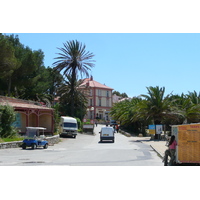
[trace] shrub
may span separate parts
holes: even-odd
[[[5,106],[0,105],[0,137],[4,138],[9,137],[11,138],[12,137],[16,135],[17,133],[17,129],[12,126],[12,123],[15,122],[16,118],[16,113],[14,111],[13,107],[12,107],[8,105],[3,105]]]
[[[78,130],[79,129],[82,127],[82,123],[80,119],[78,118],[76,118],[78,126]]]

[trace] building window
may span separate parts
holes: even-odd
[[[106,102],[106,106],[109,107],[109,99],[107,99]]]
[[[99,98],[99,106],[101,106],[101,98]]]
[[[90,96],[92,96],[93,92],[92,93],[92,89],[90,89]]]
[[[93,106],[93,99],[90,99],[90,106]]]
[[[106,92],[107,95],[105,96],[109,97],[109,91]]]
[[[103,95],[101,94],[101,90],[99,88],[98,92],[98,96],[99,96]]]

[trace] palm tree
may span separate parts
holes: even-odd
[[[140,95],[145,98],[139,105],[138,103],[138,115],[143,116],[143,117],[146,116],[146,120],[153,120],[154,124],[160,124],[162,121],[163,117],[171,113],[171,105],[169,100],[169,96],[168,94],[165,98],[164,95],[165,91],[165,87],[161,88],[157,87],[159,86],[154,87],[150,86],[152,87],[147,87],[148,93],[148,95]]]
[[[193,104],[198,105],[196,104],[200,104],[200,92],[198,95],[196,91],[193,92],[188,92],[188,94],[186,96],[191,100]]]
[[[179,97],[179,95],[172,95],[170,98],[171,101],[173,99],[174,114],[175,112],[177,115],[177,121],[179,124],[186,123],[195,123],[199,122],[200,118],[200,100],[199,96],[195,91],[193,92],[188,92],[190,93],[186,95],[182,93]]]
[[[73,102],[76,109],[76,116],[82,119],[86,112],[86,108],[87,108],[86,104],[88,103],[85,93],[87,90],[87,88],[86,87],[84,91],[79,89],[81,85],[83,82],[83,80],[78,80],[80,81],[75,80],[74,85],[73,92],[72,89],[72,78],[71,76],[67,76],[67,80],[65,80],[65,82],[58,90],[58,95],[60,95],[61,109],[61,110],[63,113],[64,114],[70,113],[70,109],[72,101],[71,102],[72,91],[74,94],[74,100]]]
[[[88,72],[94,65],[94,60],[90,60],[92,59],[94,55],[86,50],[86,46],[76,40],[77,41],[72,40],[67,42],[63,44],[65,46],[62,48],[58,48],[61,52],[62,53],[58,53],[59,57],[54,58],[59,60],[53,63],[53,65],[55,65],[54,69],[59,71],[59,72],[63,71],[63,74],[71,76],[71,93],[70,91],[71,99],[71,115],[74,116],[74,109],[75,93],[74,95],[75,89],[75,82],[77,78],[79,73],[80,73],[81,76],[85,74],[88,78],[89,77],[89,73]]]
[[[144,129],[146,122],[141,116],[138,116],[137,110],[137,106],[142,100],[142,99],[138,97],[135,97],[131,99],[127,99],[114,104],[114,105],[111,109],[110,116],[111,114],[112,118],[117,120],[120,121],[120,124],[129,129],[134,131],[134,133],[135,133],[139,131],[144,131]]]

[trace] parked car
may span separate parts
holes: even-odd
[[[60,129],[60,136],[70,136],[74,138],[76,138],[77,134],[78,128],[77,120],[74,118],[65,116],[61,116]]]
[[[39,147],[44,147],[42,148],[47,149],[48,147],[48,141],[45,140],[44,130],[46,130],[46,128],[42,127],[26,127],[26,134],[25,138],[26,137],[23,141],[22,145],[22,149],[26,149],[28,147],[32,147],[30,148],[35,149]]]

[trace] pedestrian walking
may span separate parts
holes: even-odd
[[[119,130],[119,125],[117,123],[116,128],[117,134]]]
[[[165,151],[164,160],[163,158],[164,164],[164,166],[167,166],[168,158],[169,155],[170,157],[170,159],[169,166],[173,165],[173,164],[175,160],[175,155],[177,143],[175,139],[175,137],[176,136],[172,135],[168,145],[168,149]]]
[[[115,124],[113,125],[114,133],[115,133],[116,128]]]

